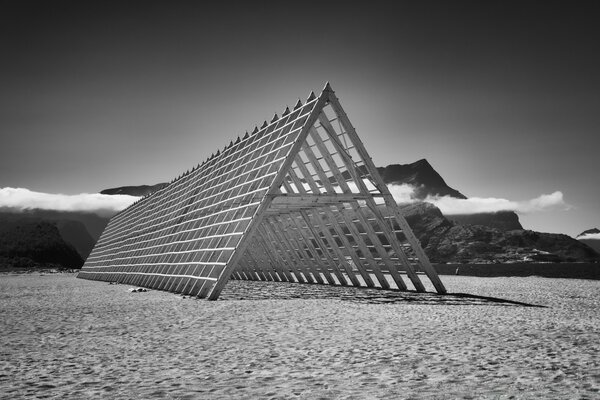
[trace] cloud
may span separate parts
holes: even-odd
[[[550,194],[543,194],[533,199],[522,201],[514,201],[506,199],[492,197],[488,198],[474,197],[466,199],[459,199],[448,196],[428,196],[424,201],[431,203],[438,207],[444,215],[488,213],[502,211],[513,211],[519,213],[529,213],[553,210],[567,210],[572,207],[564,201],[563,192],[557,191]],[[389,185],[390,190],[395,199],[399,203],[411,203],[419,200],[415,198],[415,188],[410,185],[405,184],[401,185]]]
[[[600,240],[600,233],[588,233],[577,237],[577,239],[589,239]]]
[[[395,200],[398,204],[405,203],[411,203],[417,201],[415,197],[415,188],[413,185],[405,184],[399,185],[388,185],[388,188]]]
[[[91,212],[101,215],[109,216],[129,206],[140,197],[125,195],[105,195],[97,193],[85,193],[73,195],[55,194],[36,192],[23,188],[7,188],[0,188],[0,207],[19,210],[34,209]],[[518,213],[528,213],[571,208],[564,200],[562,192],[557,191],[550,194],[543,194],[536,198],[524,201],[513,201],[501,198],[484,198],[474,197],[467,199],[457,199],[449,196],[437,197],[430,196],[425,199],[439,208],[444,215],[469,214],[484,213],[502,211],[514,211]],[[410,203],[419,201],[415,195],[415,187],[407,184],[400,185],[388,185],[389,189],[395,200],[399,203]],[[587,236],[584,238],[600,238]],[[367,186],[372,186],[369,181]]]
[[[66,211],[70,211],[93,212],[102,215],[111,215],[125,208],[130,205],[140,197],[125,195],[105,195],[97,193],[85,193],[73,195],[55,194],[36,192],[23,188],[7,188],[0,188],[0,207],[10,208],[18,210],[35,209]]]

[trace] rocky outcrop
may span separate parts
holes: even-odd
[[[435,263],[505,263],[528,262],[591,262],[600,260],[600,256],[592,249],[567,235],[543,233],[520,229],[510,230],[499,229],[483,225],[471,225],[455,223],[444,217],[438,208],[431,204],[422,202],[400,207],[407,220],[431,261]]]
[[[415,199],[423,200],[429,196],[449,196],[462,199],[468,198],[458,191],[448,186],[444,180],[440,175],[429,163],[426,159],[422,159],[410,164],[392,164],[385,167],[377,167],[378,171],[386,184],[409,184],[415,188]]]
[[[501,211],[493,213],[483,213],[459,215],[452,215],[447,217],[457,224],[462,225],[482,225],[498,229],[502,231],[518,230],[523,228],[516,213],[511,211]]]
[[[15,214],[2,214],[0,218],[0,265],[4,268],[56,268],[63,269],[80,268],[83,263],[83,259],[72,246],[63,240],[56,225],[49,221],[45,221],[35,217]]]

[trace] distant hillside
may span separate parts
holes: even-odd
[[[543,261],[556,262],[591,261],[599,260],[600,256],[591,248],[568,236],[536,232],[522,229],[517,213],[510,211],[464,215],[453,215],[447,219],[435,205],[423,201],[401,206],[409,223],[422,244],[427,254],[433,262],[442,263],[541,262]],[[410,164],[396,164],[378,168],[386,184],[408,184],[415,188],[415,199],[424,200],[429,196],[449,196],[462,199],[467,199],[462,193],[448,186],[442,177],[427,160],[423,159]],[[133,194],[138,195],[154,188],[160,188],[164,183],[152,186],[131,186],[103,191],[103,193]]]
[[[54,223],[31,216],[26,216],[15,214],[0,214],[0,266],[4,268],[80,268],[83,264],[83,259],[72,245],[68,244],[61,236],[57,227]]]
[[[505,231],[501,229],[483,225],[468,225],[458,224],[447,219],[438,208],[429,203],[415,203],[401,207],[407,220],[431,261],[435,263],[491,263],[500,262],[504,263],[525,262],[592,262],[600,260],[600,255],[591,248],[567,235],[546,233],[520,229]]]
[[[126,186],[102,190],[100,193],[108,195],[115,195],[119,194],[135,196],[139,197],[147,195],[163,188],[169,184],[165,183],[159,183],[151,186],[146,185],[134,186]]]
[[[600,236],[598,236],[599,238],[592,238],[591,235],[600,235],[600,230],[600,229],[596,228],[592,228],[585,231],[581,233],[576,238],[581,242],[587,245],[595,250],[600,253]]]
[[[501,211],[493,213],[479,213],[475,214],[453,215],[448,218],[454,222],[461,225],[483,225],[498,229],[502,231],[518,230],[523,228],[516,213],[512,211]]]
[[[61,236],[65,241],[73,246],[84,260],[88,257],[95,244],[96,240],[91,237],[83,223],[79,221],[69,220],[60,220],[55,223]]]
[[[413,186],[415,190],[414,194],[416,199],[421,200],[425,200],[428,196],[435,197],[449,196],[454,198],[463,199],[468,198],[457,190],[449,187],[441,176],[431,165],[426,159],[422,159],[410,164],[394,164],[383,167],[378,167],[378,171],[387,185],[393,184],[398,185],[407,184]],[[483,213],[459,215],[452,215],[451,219],[456,223],[462,225],[483,225],[505,231],[523,228],[516,213],[511,211],[503,211],[494,213]]]
[[[30,216],[58,223],[59,229],[61,226],[61,221],[77,221],[84,225],[87,232],[94,242],[98,240],[109,220],[109,217],[103,217],[91,212],[63,211],[50,210],[33,209],[31,210],[25,210],[17,213],[17,215]],[[11,214],[15,214],[15,211],[10,211]]]
[[[430,259],[437,263],[537,262],[544,261],[556,262],[595,261],[600,259],[598,244],[600,240],[576,240],[567,236],[529,231],[522,228],[516,213],[508,211],[504,212],[444,216],[438,208],[427,202],[417,202],[401,207],[407,219]],[[4,212],[0,209],[0,221],[2,229],[2,249],[0,261],[10,258],[21,265],[32,265],[59,260],[60,265],[81,265],[81,258],[86,259],[110,219],[90,213],[35,210]],[[415,188],[416,199],[424,200],[429,196],[449,196],[462,199],[466,198],[462,193],[448,186],[442,177],[425,159],[409,164],[396,164],[378,169],[387,184],[408,184]],[[124,194],[138,196],[145,196],[165,186],[165,182],[154,185],[128,186],[103,190],[102,194]],[[596,229],[581,233],[591,234],[600,232]],[[29,235],[33,238],[29,246],[26,239]]]

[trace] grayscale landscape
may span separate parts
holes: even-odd
[[[403,1],[205,2],[181,0],[1,0],[0,17],[0,400],[37,399],[274,399],[432,399],[599,399],[600,391],[600,187],[597,162],[600,145],[600,13],[593,3],[557,1]]]

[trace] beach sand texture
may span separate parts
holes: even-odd
[[[217,302],[188,299],[166,292],[129,293],[129,286],[77,279],[71,274],[0,275],[0,398],[139,399],[445,399],[457,398],[520,399],[600,399],[600,281],[537,278],[485,278],[454,276],[441,277],[450,292],[480,295],[545,306],[531,307],[476,298],[299,285],[231,281]]]

